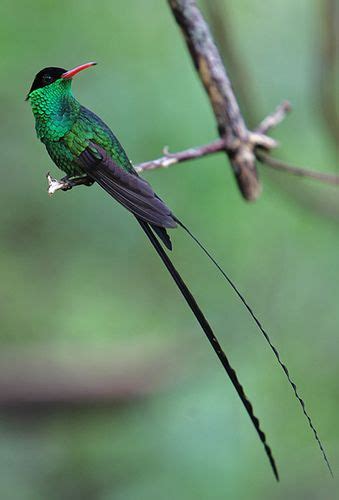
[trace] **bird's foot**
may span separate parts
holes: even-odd
[[[48,172],[46,176],[47,177],[48,187],[48,195],[51,196],[57,191],[60,190],[66,191],[72,188],[73,187],[72,183],[67,180],[66,178],[59,180],[56,179],[51,176],[49,172]]]
[[[64,182],[65,184],[69,186],[68,190],[69,189],[73,187],[79,186],[81,185],[90,186],[95,182],[86,175],[88,174],[84,174],[82,175],[77,175],[70,177],[66,176],[62,178],[60,182]]]
[[[52,178],[49,172],[48,172],[46,177],[48,182],[48,193],[51,197],[57,190],[68,191],[74,187],[82,185],[90,186],[95,182],[86,175],[82,175],[70,177],[66,176],[59,180]]]

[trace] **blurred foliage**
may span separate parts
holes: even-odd
[[[74,81],[74,92],[81,102],[99,114],[115,131],[134,163],[156,157],[167,143],[173,151],[206,142],[216,136],[213,117],[182,40],[165,1],[105,0],[99,2],[2,0],[0,30],[2,51],[1,122],[2,173],[0,223],[1,241],[0,349],[29,346],[56,354],[108,345],[133,346],[145,360],[152,343],[177,346],[182,344],[188,355],[165,359],[174,373],[163,391],[144,401],[119,409],[109,407],[2,415],[0,426],[0,495],[3,500],[100,500],[266,498],[333,499],[338,488],[337,479],[331,482],[306,422],[280,369],[242,307],[196,247],[179,230],[172,234],[175,249],[172,256],[213,323],[262,422],[278,462],[282,480],[277,487],[248,417],[196,324],[132,217],[94,186],[47,198],[45,174],[48,170],[60,176],[35,137],[31,109],[23,100],[34,76],[43,67],[53,65],[69,68],[92,59],[100,63]],[[320,195],[323,206],[339,192],[309,181],[261,171],[265,192],[257,204],[246,204],[239,196],[226,158],[221,155],[150,173],[146,177],[169,205],[215,253],[261,317],[300,387],[336,471],[339,465],[338,401],[338,220],[306,205],[298,192]],[[320,34],[320,2],[313,0],[273,0],[269,4],[255,0],[223,0],[232,22],[235,41],[251,76],[253,98],[263,117],[285,98],[291,100],[295,111],[274,133],[283,146],[279,154],[294,163],[328,171],[335,166],[335,153],[319,115],[317,100],[317,62]],[[294,186],[294,197],[284,195],[284,188]],[[184,377],[179,367],[187,362]]]

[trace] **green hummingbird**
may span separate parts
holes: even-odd
[[[29,91],[26,99],[30,102],[35,119],[35,127],[37,136],[45,146],[49,155],[53,161],[66,175],[60,182],[65,190],[81,183],[91,185],[95,182],[117,201],[133,214],[163,262],[205,334],[230,379],[248,414],[263,445],[276,479],[279,479],[278,473],[274,458],[258,419],[254,413],[252,405],[246,395],[237,375],[198,304],[173,264],[164,248],[171,250],[173,247],[167,230],[181,226],[199,246],[223,275],[243,303],[261,331],[285,373],[300,404],[322,452],[325,460],[330,470],[326,455],[316,431],[286,367],[281,360],[279,354],[251,308],[237,288],[213,257],[185,225],[176,217],[172,211],[153,190],[149,183],[138,175],[121,144],[108,126],[95,114],[80,104],[72,94],[71,87],[73,76],[97,63],[90,62],[68,70],[57,67],[47,67],[38,72]]]

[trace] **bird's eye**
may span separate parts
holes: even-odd
[[[43,76],[43,82],[46,84],[48,84],[52,82],[53,80],[52,76],[51,76],[47,74]]]

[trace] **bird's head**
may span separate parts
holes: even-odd
[[[71,84],[73,76],[83,70],[92,66],[97,63],[91,62],[76,67],[68,71],[62,68],[54,67],[45,68],[36,75],[30,90],[26,98],[30,102],[35,120],[35,125],[37,136],[41,139],[59,140],[63,136],[71,129],[78,116],[81,105],[73,96],[71,90]]]
[[[30,89],[27,95],[26,100],[30,99],[36,95],[55,93],[66,92],[70,89],[72,78],[78,73],[96,64],[95,62],[90,62],[81,65],[69,70],[57,67],[48,67],[43,69],[37,73]]]

